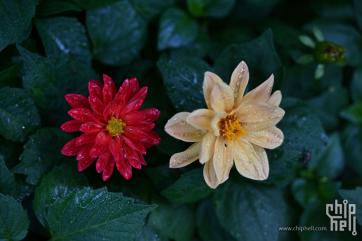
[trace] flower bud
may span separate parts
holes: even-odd
[[[347,50],[342,46],[340,46],[326,41],[322,41],[317,43],[314,49],[314,57],[316,61],[323,64],[334,63],[338,62],[345,58],[343,53]]]

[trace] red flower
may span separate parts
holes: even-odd
[[[71,117],[75,119],[62,124],[61,129],[66,132],[73,132],[80,131],[84,133],[80,136],[68,142],[61,151],[63,155],[72,156],[77,155],[78,167],[78,171],[83,171],[93,163],[97,157],[96,169],[98,173],[103,172],[103,181],[108,180],[112,174],[115,165],[124,178],[128,180],[132,175],[132,166],[140,170],[142,165],[147,165],[142,155],[146,154],[146,148],[149,148],[160,143],[160,137],[152,130],[155,126],[154,122],[160,115],[160,111],[154,108],[147,109],[139,111],[146,96],[147,92],[147,87],[143,87],[140,91],[138,80],[135,78],[128,80],[127,78],[116,94],[116,85],[109,76],[103,74],[104,85],[96,80],[90,80],[88,86],[90,96],[87,98],[78,94],[68,94],[64,97],[73,109],[68,112]]]

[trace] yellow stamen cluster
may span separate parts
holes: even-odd
[[[108,125],[106,127],[107,131],[108,130],[112,137],[120,135],[120,134],[124,133],[123,128],[127,125],[120,119],[118,119],[114,117],[113,117],[108,121]]]
[[[243,128],[242,129],[241,118],[236,115],[228,115],[226,118],[220,121],[220,136],[221,136],[227,139],[228,143],[233,140],[235,143],[235,140],[239,141],[238,139],[243,136],[247,134],[247,133]]]

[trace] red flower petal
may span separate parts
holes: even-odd
[[[129,98],[132,98],[139,90],[139,83],[137,79],[138,78],[133,78],[129,80]]]
[[[109,148],[111,152],[114,157],[116,163],[123,161],[124,157],[121,140],[118,135],[117,137],[112,138],[111,142],[110,140]]]
[[[132,126],[134,126],[139,129],[147,133],[148,131],[152,130],[155,126],[155,124],[153,123],[141,121],[142,122],[137,123]]]
[[[136,140],[130,137],[127,138],[126,136],[122,136],[122,138],[125,144],[127,144],[129,146],[142,154],[146,154],[146,150],[145,147]]]
[[[160,137],[155,131],[151,130],[152,131],[148,131],[147,133],[150,137],[151,136],[158,141],[158,143],[154,145],[158,145],[160,143],[161,139]]]
[[[147,109],[137,112],[130,113],[126,115],[125,116],[123,119],[126,124],[131,125],[132,125],[139,122],[140,121],[146,121],[151,122],[157,119],[159,116],[161,112],[157,109],[153,108],[149,108],[151,109]]]
[[[98,157],[98,159],[96,165],[96,169],[98,173],[102,172],[106,166],[107,163],[110,157],[111,153],[110,153],[109,149],[105,151]]]
[[[73,120],[66,122],[59,127],[63,130],[63,131],[71,133],[72,132],[76,132],[80,130],[80,127],[84,122],[76,120]]]
[[[142,165],[147,165],[146,161],[145,161],[143,156],[141,156],[143,155],[138,152],[135,153],[138,155],[138,159]]]
[[[145,142],[139,142],[147,149],[151,148],[151,147],[154,145],[146,142]]]
[[[108,105],[105,109],[103,115],[105,119],[109,119],[114,116],[116,115],[117,108],[117,104],[113,101],[108,104]]]
[[[87,122],[83,124],[82,124],[80,128],[80,131],[84,133],[91,134],[100,133],[98,132],[102,131],[102,126],[96,124],[92,122]]]
[[[70,156],[74,156],[78,154],[79,152],[84,146],[76,146],[76,142],[78,138],[75,138],[70,141],[62,148],[61,152],[63,155]]]
[[[109,179],[113,172],[115,164],[115,160],[113,156],[111,154],[106,165],[105,169],[103,171],[103,181],[107,181]]]
[[[103,93],[102,95],[103,84],[98,81],[94,80],[90,80],[88,84],[88,88],[90,96],[95,96],[102,100],[103,100]]]
[[[81,146],[87,144],[91,142],[94,142],[96,135],[94,134],[83,134],[77,139],[76,144],[77,146]]]
[[[118,170],[125,179],[128,180],[132,177],[132,167],[128,160],[126,159],[125,159],[120,162],[116,162],[116,165]]]
[[[146,97],[148,89],[147,87],[143,87],[128,103],[124,111],[122,112],[125,114],[135,111],[138,111],[141,107]]]
[[[119,91],[120,98],[121,102],[126,102],[128,101],[130,92],[129,91],[129,81],[127,78],[123,83],[121,89]]]
[[[76,160],[77,158],[77,161],[80,161],[90,159],[90,151],[94,144],[93,142],[88,144],[78,153]]]
[[[65,97],[66,100],[72,108],[82,108],[91,109],[90,105],[87,98],[81,95],[77,94],[66,94]]]
[[[115,84],[114,83],[112,79],[108,76],[104,74],[103,77],[104,82],[104,86],[102,91],[103,95],[103,102],[106,107],[110,101],[112,101],[115,96],[116,92]]]
[[[143,131],[135,127],[131,126],[125,126],[124,130],[124,134],[127,136],[131,137],[141,142],[144,142],[149,143],[155,145],[159,144],[160,141],[152,136],[147,134]]]
[[[141,169],[141,163],[139,159],[138,161],[139,156],[137,155],[135,150],[126,144],[123,144],[123,148],[125,152],[126,156],[127,159],[132,166],[138,169]]]
[[[105,151],[106,151],[110,144],[110,142],[112,139],[111,135],[107,132],[100,132],[95,139],[95,144],[92,148],[90,152],[91,157],[95,157],[99,156]]]
[[[101,116],[103,117],[104,107],[103,102],[96,96],[89,96],[88,98],[92,109],[96,115]]]
[[[78,171],[82,171],[89,167],[94,161],[96,159],[92,158],[94,159],[90,158],[88,158],[86,159],[80,160],[78,163]]]
[[[69,111],[68,112],[69,115],[76,120],[83,121],[83,122],[92,121],[92,123],[95,119],[95,117],[92,111],[88,109],[82,108],[76,108]]]

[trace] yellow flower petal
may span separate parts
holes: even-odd
[[[208,109],[200,109],[195,111],[194,111],[187,117],[186,122],[191,125],[195,127],[195,128],[207,130],[212,130],[210,123],[212,119],[216,114],[217,113],[213,111]]]
[[[202,141],[201,148],[199,155],[199,160],[202,164],[209,161],[212,157],[214,153],[215,148],[215,144],[216,138],[213,132],[214,131],[209,131],[204,137]]]
[[[223,83],[219,83],[215,84],[211,93],[211,98],[210,98],[212,109],[217,112],[222,111],[230,112],[232,110],[234,103],[234,97],[233,92],[230,86],[222,82]]]
[[[229,84],[234,94],[234,108],[236,108],[240,105],[243,98],[244,93],[249,80],[249,71],[247,66],[245,62],[243,60],[235,69],[232,74],[230,84]]]
[[[248,103],[243,105],[242,105],[237,109],[235,111],[236,114],[242,118],[241,123],[242,121],[242,128],[247,131],[260,131],[276,125],[282,118],[286,112],[284,110],[274,105],[270,105],[263,102],[258,102],[252,101]]]
[[[213,159],[215,171],[220,184],[227,180],[228,179],[230,170],[233,164],[233,149],[231,145],[227,143],[226,139],[222,137],[217,137],[215,145],[215,149]]]
[[[180,140],[187,142],[200,142],[205,134],[206,133],[201,130],[199,130],[192,126],[187,123],[186,122],[186,118],[191,114],[187,112],[180,112],[172,117],[168,122],[165,127],[165,131],[170,135]]]
[[[223,82],[220,77],[215,74],[211,72],[205,72],[204,80],[203,85],[203,92],[206,104],[208,108],[208,109],[212,109],[210,101],[211,93],[215,84],[217,83],[221,83]]]
[[[282,131],[278,128],[274,126],[264,130],[256,132],[247,132],[247,135],[246,135],[242,137],[251,143],[262,147],[270,149],[274,149],[280,146],[283,142],[284,136]]]
[[[220,135],[219,131],[220,133],[220,128],[219,124],[222,118],[223,119],[227,117],[227,113],[225,111],[221,111],[219,112],[215,115],[211,121],[210,125],[213,131],[215,136],[219,136]]]
[[[263,180],[267,179],[269,172],[269,168],[267,158],[265,159],[263,152],[258,147],[258,151],[262,158],[261,160],[251,144],[244,140],[240,140],[240,142],[235,142],[234,147],[233,153],[233,157],[235,162],[235,166],[240,174],[248,178],[256,180]]]
[[[219,182],[217,178],[213,162],[213,158],[211,158],[210,161],[206,162],[206,163],[204,166],[204,170],[203,172],[205,181],[209,187],[213,188],[214,190],[219,184]]]
[[[247,103],[251,101],[257,101],[266,102],[269,98],[271,94],[272,89],[274,82],[274,75],[272,74],[267,80],[257,87],[246,94],[243,98],[241,103],[242,105]]]
[[[170,168],[178,168],[183,167],[190,164],[198,159],[201,146],[201,142],[197,142],[192,145],[187,149],[183,152],[177,153],[172,156],[170,160]]]
[[[279,106],[281,102],[282,98],[282,96],[281,91],[278,90],[274,92],[266,103],[271,104],[269,105],[274,105]]]
[[[265,149],[259,146],[255,145],[251,143],[252,147],[253,145],[254,150],[262,164],[264,172],[268,178],[269,170],[269,166],[268,157],[266,152]]]

